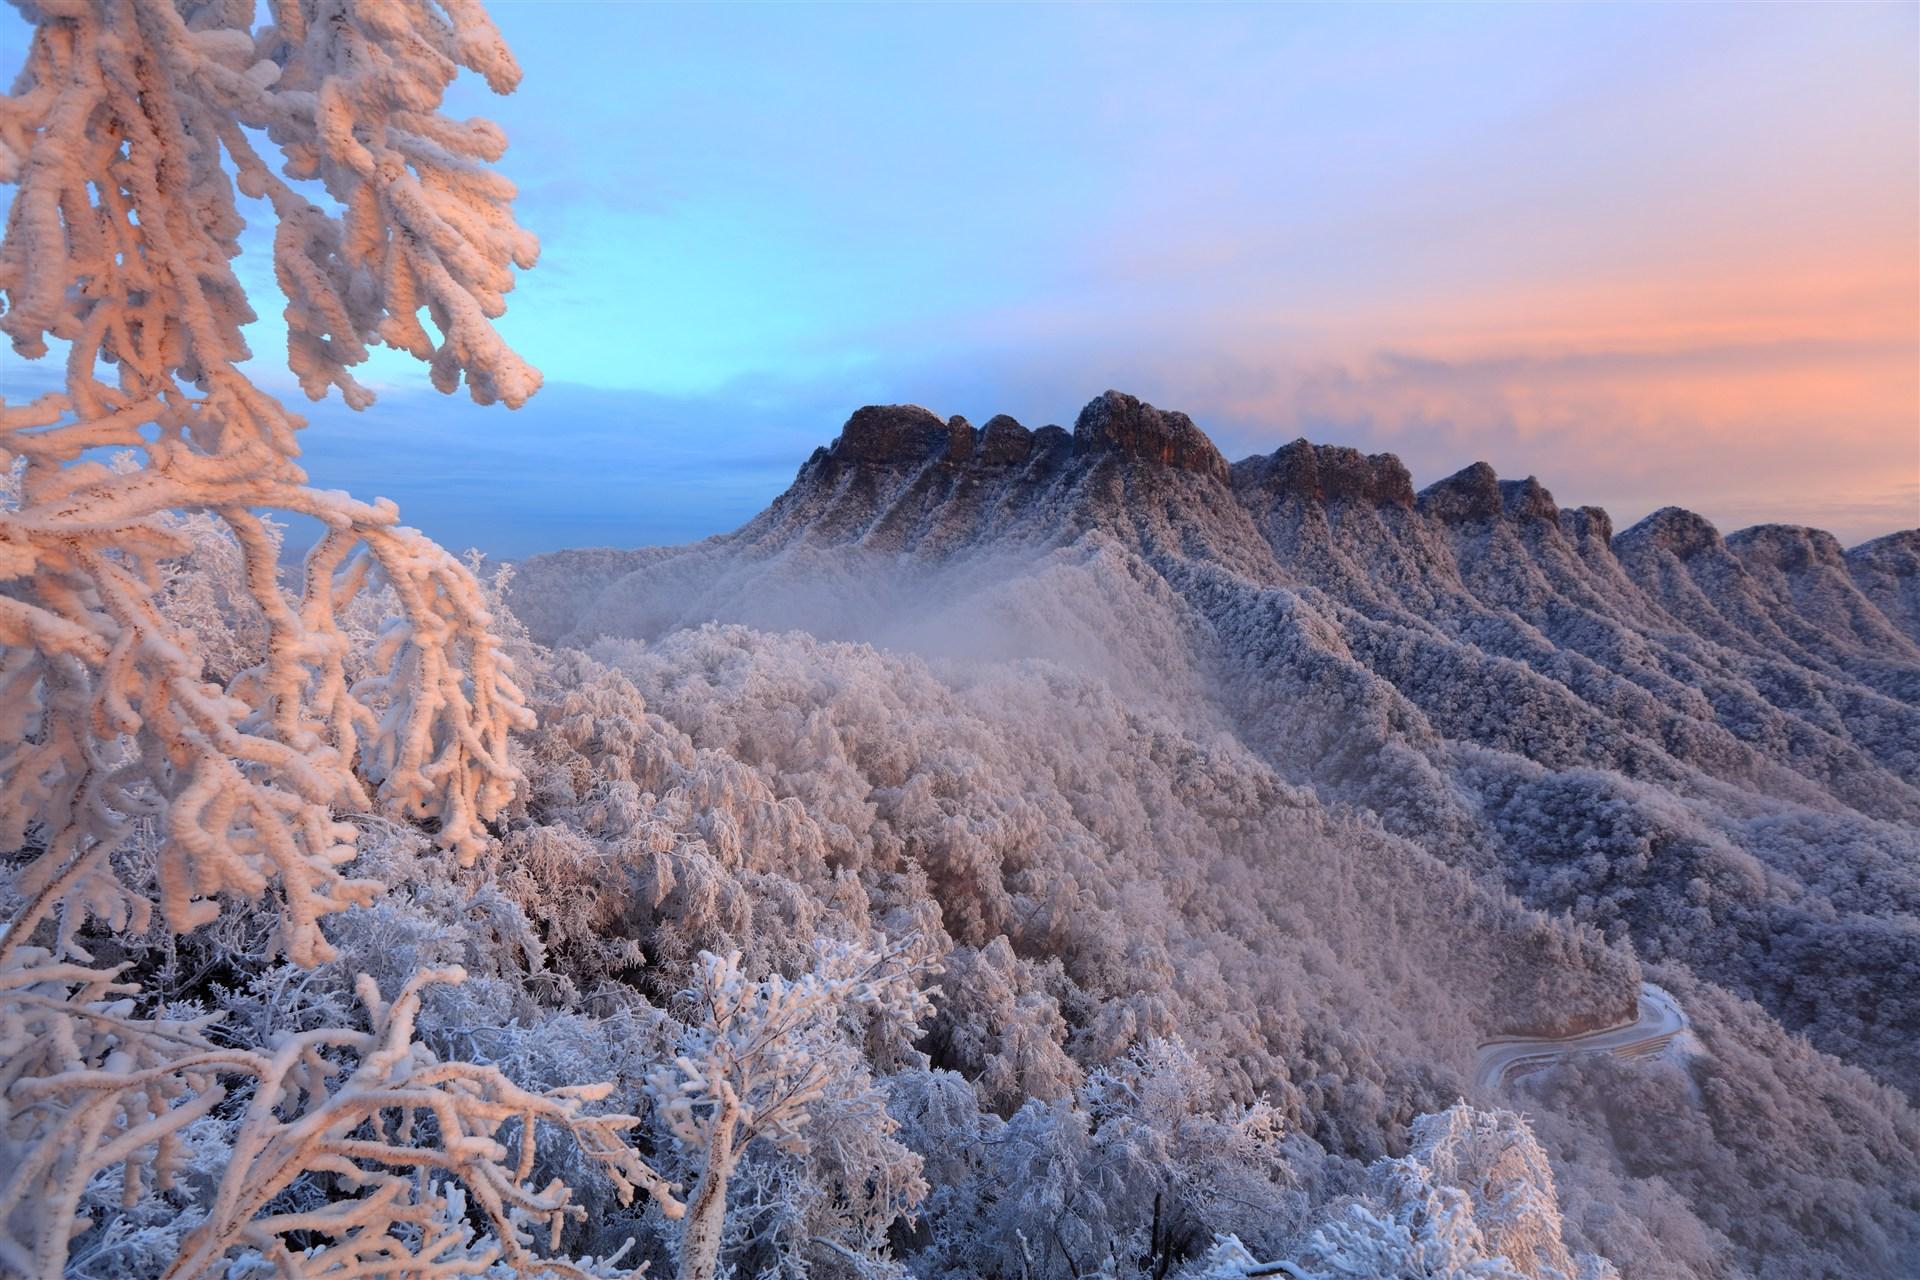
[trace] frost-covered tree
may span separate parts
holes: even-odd
[[[832,1161],[847,1175],[837,1194],[841,1203],[872,1202],[871,1211],[847,1214],[853,1239],[823,1241],[845,1257],[884,1255],[887,1227],[926,1193],[917,1158],[888,1139],[897,1126],[868,1075],[864,1056],[841,1028],[849,1017],[872,1017],[891,1035],[915,1036],[929,1007],[917,977],[925,967],[913,961],[911,945],[898,945],[879,953],[844,947],[825,947],[814,970],[792,983],[775,976],[755,983],[741,974],[738,955],[701,955],[696,985],[683,994],[690,1014],[673,1060],[650,1075],[647,1087],[676,1141],[696,1159],[701,1172],[688,1198],[686,1224],[680,1243],[680,1280],[713,1280],[719,1265],[730,1181],[752,1144],[759,1141],[791,1155],[812,1155],[817,1112],[829,1113],[837,1137],[863,1131],[866,1149]]]
[[[371,399],[349,372],[377,339],[431,361],[435,383],[450,390],[464,372],[476,400],[522,403],[539,379],[491,330],[516,265],[531,266],[537,246],[507,210],[512,187],[485,166],[504,146],[497,128],[438,114],[443,91],[463,64],[506,91],[519,72],[477,4],[278,3],[258,30],[252,3],[102,3],[27,5],[34,36],[14,94],[0,101],[0,177],[17,184],[0,250],[0,328],[28,359],[66,343],[67,388],[25,404],[0,403],[0,463],[25,459],[18,506],[0,518],[8,592],[0,602],[6,747],[0,758],[0,840],[45,848],[21,888],[62,894],[70,880],[96,881],[134,812],[153,812],[166,829],[162,906],[175,929],[205,922],[216,894],[274,888],[287,904],[285,948],[303,960],[327,955],[317,921],[373,891],[339,873],[350,841],[329,810],[378,802],[440,824],[442,844],[470,859],[513,785],[505,738],[526,717],[472,575],[383,504],[312,489],[296,461],[298,419],[248,378],[242,326],[254,317],[233,267],[242,226],[234,189],[265,199],[276,220],[275,275],[286,297],[290,365],[311,397],[337,386],[355,407]],[[207,511],[231,528],[244,556],[247,589],[268,620],[266,655],[222,687],[210,683],[198,654],[153,600],[183,542],[159,517],[174,511]],[[338,612],[377,573],[401,601],[375,677],[348,683]],[[257,513],[263,507],[314,516],[325,525],[292,598],[280,589],[277,545]],[[131,450],[140,465],[112,468],[90,455],[103,447]],[[254,146],[262,132],[284,156],[277,172]],[[443,336],[435,344],[416,317],[423,306]]]
[[[613,1180],[624,1200],[641,1187],[673,1204],[666,1188],[624,1137],[635,1116],[586,1114],[582,1105],[606,1096],[606,1084],[529,1093],[490,1067],[439,1060],[413,1037],[422,986],[466,977],[456,969],[419,972],[390,1003],[364,975],[359,984],[368,1030],[328,1027],[281,1038],[265,1049],[224,1048],[201,1036],[204,1026],[117,1017],[108,1001],[90,1003],[92,1042],[65,1045],[57,1010],[30,1044],[18,1035],[36,1030],[31,1014],[9,1028],[9,1061],[25,1069],[8,1094],[10,1120],[40,1108],[58,1117],[58,1139],[9,1150],[17,1158],[0,1188],[0,1207],[12,1218],[41,1224],[29,1253],[17,1237],[0,1243],[0,1258],[23,1274],[58,1275],[70,1224],[85,1223],[78,1204],[94,1173],[119,1164],[128,1201],[137,1200],[149,1175],[164,1189],[178,1173],[183,1129],[225,1103],[235,1085],[251,1095],[223,1171],[166,1275],[188,1278],[216,1272],[232,1250],[248,1250],[289,1276],[478,1274],[499,1261],[521,1269],[585,1274],[565,1259],[537,1259],[531,1248],[537,1232],[556,1240],[566,1219],[580,1216],[564,1183],[532,1183],[537,1124],[562,1126]],[[276,1212],[275,1200],[302,1176],[333,1180],[337,1191],[316,1207]],[[467,1221],[470,1211],[491,1229],[479,1238]]]
[[[209,924],[228,900],[273,900],[272,947],[303,966],[334,955],[320,922],[379,893],[379,881],[348,876],[357,834],[338,814],[376,806],[433,825],[443,848],[472,863],[515,788],[508,732],[531,723],[474,574],[380,503],[311,488],[297,461],[299,419],[248,377],[243,326],[255,317],[233,266],[244,224],[235,191],[270,209],[291,369],[311,399],[335,389],[356,409],[373,398],[350,373],[379,341],[429,362],[434,385],[517,407],[540,382],[490,325],[538,243],[512,220],[497,127],[441,114],[442,95],[462,67],[509,92],[519,70],[477,0],[28,0],[18,6],[33,28],[24,67],[0,105],[0,179],[16,186],[0,245],[0,329],[27,360],[64,346],[65,390],[0,406],[0,465],[18,478],[0,520],[0,845],[16,852],[0,959],[0,1268],[51,1276],[90,1221],[80,1204],[95,1174],[117,1170],[129,1204],[179,1169],[186,1130],[249,1096],[212,1201],[171,1273],[205,1274],[234,1248],[254,1250],[287,1275],[445,1273],[530,1265],[530,1223],[567,1217],[569,1188],[529,1184],[538,1125],[565,1128],[620,1185],[678,1205],[620,1137],[630,1118],[586,1115],[593,1088],[526,1092],[493,1069],[439,1061],[411,1038],[420,983],[460,980],[458,971],[420,973],[392,1003],[363,982],[364,1026],[321,1029],[258,1049],[225,1047],[203,1019],[142,1010],[137,987],[88,952],[89,924],[138,935],[158,912],[176,933]],[[227,536],[234,574],[222,587],[259,617],[258,635],[227,650],[202,646],[194,620],[234,602],[178,598],[173,565],[213,528]],[[351,670],[343,613],[374,583],[396,604],[362,670]],[[289,590],[268,510],[315,517],[325,528]],[[330,1180],[337,1203],[305,1214],[271,1211],[272,1197],[302,1176]]]
[[[1412,1148],[1405,1157],[1379,1160],[1370,1169],[1364,1193],[1348,1199],[1306,1239],[1296,1259],[1261,1262],[1236,1234],[1219,1233],[1210,1249],[1181,1274],[1181,1280],[1254,1280],[1259,1277],[1289,1277],[1293,1280],[1616,1280],[1618,1273],[1604,1258],[1570,1252],[1562,1238],[1562,1219],[1547,1158],[1524,1119],[1513,1112],[1477,1110],[1463,1103],[1415,1121]]]
[[[1447,1280],[1609,1280],[1617,1274],[1604,1259],[1571,1254],[1562,1240],[1562,1220],[1547,1157],[1522,1117],[1508,1111],[1479,1111],[1463,1103],[1415,1121],[1412,1148],[1405,1157],[1378,1162],[1370,1172],[1368,1193],[1352,1201],[1312,1235],[1294,1273],[1320,1280],[1374,1280],[1379,1277],[1441,1277]]]

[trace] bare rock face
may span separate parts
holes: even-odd
[[[1500,516],[1505,508],[1498,477],[1490,465],[1484,462],[1476,462],[1447,478],[1427,487],[1418,494],[1417,507],[1422,514],[1447,525],[1461,525],[1487,522]]]
[[[1212,476],[1224,483],[1230,480],[1228,465],[1213,444],[1185,413],[1160,410],[1124,393],[1110,390],[1089,403],[1079,414],[1074,431],[1075,451],[1087,454],[1111,453]]]
[[[1382,506],[1413,507],[1415,499],[1410,474],[1397,456],[1387,453],[1368,455],[1350,447],[1314,444],[1300,438],[1270,454],[1245,460],[1234,468],[1235,481],[1255,484],[1270,492],[1315,503],[1357,501]]]
[[[927,409],[914,405],[863,406],[848,419],[839,436],[828,449],[828,455],[837,461],[897,466],[921,464],[946,451],[952,433],[947,424]],[[964,427],[964,419],[957,420]]]
[[[955,415],[947,423],[947,445],[943,460],[952,465],[965,465],[970,462],[977,448],[978,433],[963,416]]]
[[[989,419],[983,429],[976,455],[981,466],[1000,467],[1015,465],[1026,461],[1033,447],[1033,433],[1009,415],[1001,414]]]

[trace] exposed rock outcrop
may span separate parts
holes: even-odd
[[[1110,390],[1089,403],[1078,416],[1074,430],[1075,450],[1090,454],[1112,454],[1212,476],[1224,482],[1229,479],[1229,467],[1209,438],[1184,413],[1160,410],[1124,393]]]
[[[1410,508],[1416,499],[1409,473],[1397,456],[1388,453],[1368,455],[1350,447],[1315,444],[1299,438],[1264,457],[1254,457],[1235,464],[1231,472],[1236,485],[1257,487],[1270,493],[1318,503],[1353,501]]]

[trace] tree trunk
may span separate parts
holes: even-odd
[[[688,1205],[681,1240],[679,1280],[714,1280],[724,1223],[726,1187],[735,1158],[734,1144],[739,1108],[738,1100],[731,1089],[723,1085],[723,1094],[708,1147],[705,1167]]]

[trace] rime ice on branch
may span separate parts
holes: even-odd
[[[294,1170],[320,1161],[385,1209],[287,1228],[346,1239],[391,1219],[427,1228],[428,1181],[375,1178],[353,1162],[387,1157],[334,1133],[322,1064],[214,1052],[195,1025],[139,1020],[115,970],[94,967],[76,934],[88,921],[144,929],[153,905],[111,862],[142,821],[158,827],[158,903],[169,928],[185,932],[218,916],[220,895],[278,901],[278,946],[302,965],[331,957],[321,919],[373,896],[381,885],[344,876],[355,834],[335,813],[377,805],[436,826],[441,845],[470,863],[516,784],[507,735],[530,719],[472,573],[380,503],[311,488],[296,460],[299,419],[248,379],[242,326],[255,318],[233,266],[243,225],[234,188],[272,207],[275,277],[286,302],[289,365],[309,397],[371,403],[350,372],[381,341],[428,362],[435,386],[519,406],[541,380],[493,331],[516,267],[532,266],[538,242],[512,220],[512,185],[489,168],[505,145],[495,125],[441,115],[442,94],[463,66],[506,93],[520,72],[477,0],[275,0],[257,29],[255,0],[17,0],[33,30],[24,68],[0,106],[0,179],[16,186],[0,248],[0,326],[21,358],[66,345],[66,390],[0,406],[0,467],[18,471],[18,499],[0,514],[0,843],[24,859],[11,885],[23,904],[0,937],[0,1047],[9,1063],[0,1134],[0,1268],[54,1275],[84,1220],[71,1211],[89,1171],[120,1163],[132,1198],[146,1169],[165,1179],[181,1129],[219,1101],[222,1076],[253,1075],[295,1118],[266,1109],[241,1137]],[[519,1115],[525,1150],[537,1115],[581,1132],[575,1099],[509,1093],[505,1078],[424,1063],[392,1030],[395,1007],[369,994],[370,1032],[332,1032],[324,1047],[378,1067],[366,1107],[427,1108],[448,1151],[424,1163],[461,1179],[488,1215],[559,1213],[565,1189],[519,1193],[529,1165],[486,1172],[506,1154],[489,1136],[503,1114]],[[245,590],[266,620],[265,659],[221,684],[210,681],[190,635],[155,606],[166,562],[184,552],[178,513],[203,512],[226,524],[244,555]],[[402,611],[387,624],[372,676],[349,681],[340,612],[375,575],[390,583]],[[310,515],[326,527],[290,592],[263,509]],[[131,452],[133,465],[103,465],[101,449]]]
[[[0,697],[11,733],[0,763],[0,839],[40,829],[47,851],[28,888],[39,889],[113,845],[128,813],[164,810],[163,909],[175,929],[204,922],[219,891],[256,894],[276,882],[286,904],[284,946],[309,963],[328,954],[316,921],[373,891],[338,874],[352,843],[328,809],[378,801],[440,825],[442,844],[470,860],[514,784],[505,738],[525,714],[470,573],[381,504],[309,488],[295,460],[298,419],[247,379],[241,325],[254,318],[232,266],[242,225],[233,187],[268,200],[277,220],[274,268],[287,302],[290,365],[311,397],[335,387],[356,407],[372,399],[350,374],[378,339],[430,361],[436,385],[450,390],[464,373],[475,400],[522,403],[539,377],[492,332],[514,265],[531,265],[537,245],[510,217],[511,185],[485,167],[504,147],[492,124],[450,121],[434,109],[463,64],[504,92],[519,72],[477,5],[285,3],[254,33],[252,5],[103,3],[27,6],[38,22],[17,92],[0,102],[0,174],[19,184],[0,249],[0,326],[23,356],[44,356],[49,336],[68,343],[66,392],[0,408],[0,461],[25,463],[20,506],[0,517],[0,568],[14,587],[0,606],[0,637],[9,646]],[[248,585],[271,627],[268,660],[219,690],[203,682],[198,658],[148,601],[161,562],[181,549],[154,516],[187,508],[216,512],[247,552]],[[382,651],[384,674],[349,688],[336,614],[374,571],[391,581],[404,607]],[[281,592],[273,548],[253,512],[264,507],[315,516],[328,530],[309,555],[297,599]],[[142,465],[118,472],[86,456],[102,446],[136,450]],[[260,131],[284,153],[283,178],[254,147]],[[303,195],[288,179],[318,179],[335,213]],[[435,345],[416,317],[423,305],[443,338]]]
[[[739,954],[699,956],[698,984],[681,994],[689,1016],[672,1063],[650,1073],[646,1087],[676,1143],[698,1159],[701,1173],[689,1196],[680,1247],[679,1280],[713,1280],[718,1273],[729,1181],[748,1147],[758,1140],[794,1155],[809,1151],[808,1125],[815,1111],[829,1104],[838,1120],[867,1129],[869,1146],[860,1170],[880,1211],[866,1215],[861,1239],[825,1242],[844,1258],[880,1265],[879,1255],[896,1214],[910,1210],[926,1192],[918,1159],[888,1140],[897,1127],[868,1078],[864,1061],[839,1033],[841,1021],[855,1014],[877,1014],[895,1033],[916,1037],[931,1006],[918,981],[929,967],[912,956],[918,940],[911,938],[881,953],[842,946],[823,948],[813,971],[791,984],[776,975],[757,983],[743,977]]]

